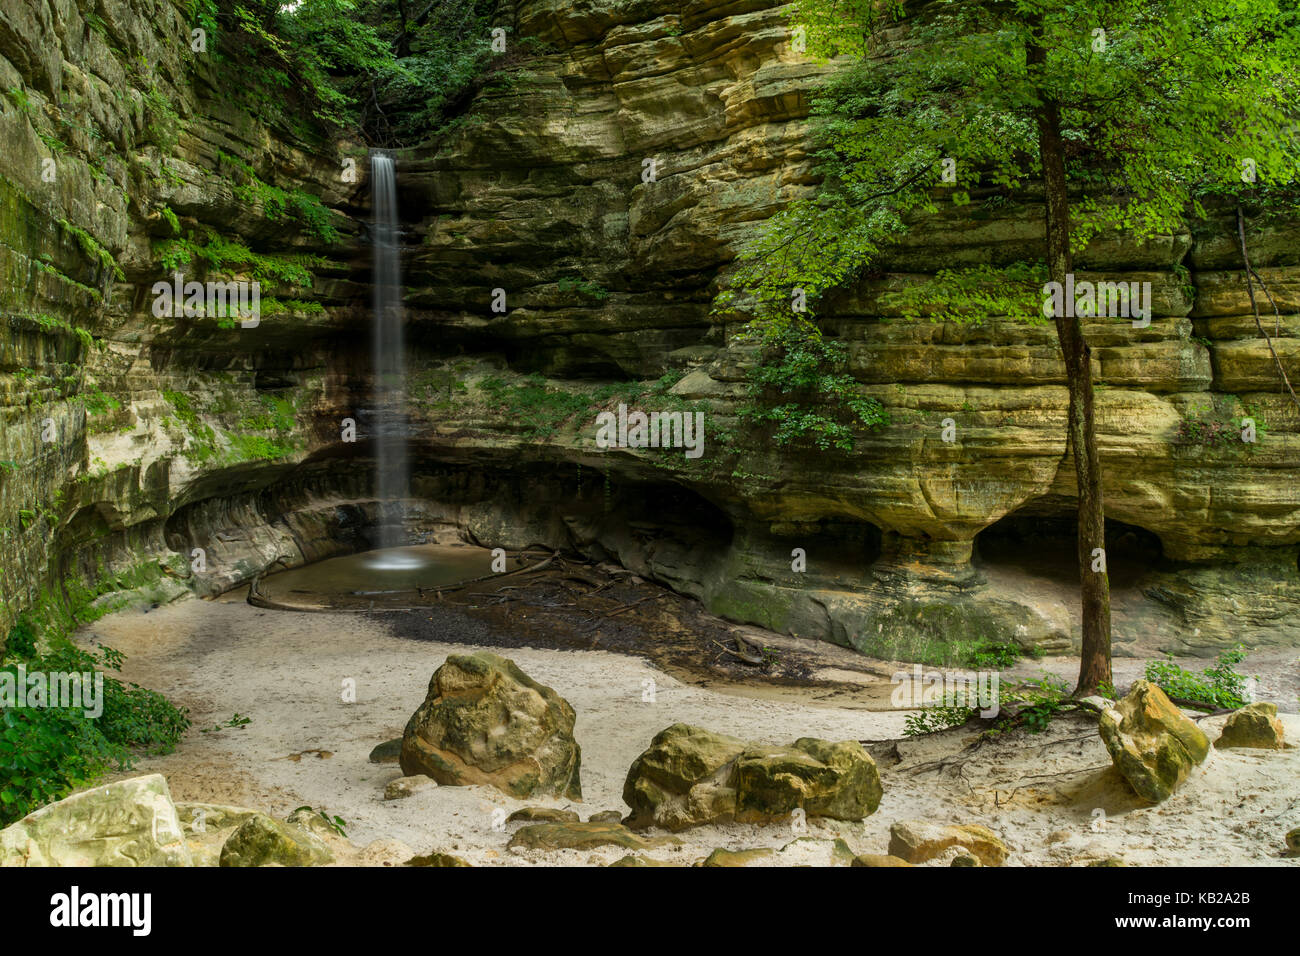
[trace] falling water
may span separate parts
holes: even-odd
[[[378,545],[382,550],[404,545],[404,501],[409,490],[402,295],[397,221],[395,159],[389,154],[376,151],[371,154],[374,262],[373,294],[376,491],[380,509]]]

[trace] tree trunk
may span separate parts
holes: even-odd
[[[398,8],[400,20],[400,30],[395,49],[395,56],[399,58],[410,57],[410,38],[408,34],[408,24],[406,6],[406,0],[398,0]]]
[[[1054,317],[1065,365],[1068,393],[1068,440],[1075,466],[1078,495],[1078,558],[1081,581],[1082,615],[1082,641],[1080,671],[1075,697],[1094,695],[1102,683],[1112,683],[1110,602],[1108,576],[1105,563],[1105,528],[1100,466],[1095,431],[1094,400],[1089,348],[1072,304],[1063,294],[1061,314]],[[1072,272],[1069,206],[1059,104],[1047,98],[1036,110],[1045,195],[1047,254],[1050,278],[1065,290],[1067,275]],[[1030,41],[1027,53],[1031,71],[1045,62],[1046,51],[1040,42]],[[1034,40],[1042,40],[1040,30]]]

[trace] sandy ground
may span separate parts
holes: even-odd
[[[1082,716],[1060,720],[1044,735],[1011,734],[988,743],[966,730],[901,741],[905,712],[880,709],[886,661],[856,668],[843,650],[828,647],[823,675],[836,681],[833,694],[812,687],[709,687],[676,678],[635,655],[523,647],[497,651],[569,700],[578,714],[575,734],[582,748],[583,817],[607,808],[627,812],[620,797],[626,770],[658,731],[679,720],[753,740],[785,744],[801,736],[870,741],[881,769],[885,795],[878,812],[861,825],[812,820],[801,834],[790,824],[708,826],[678,834],[680,845],[646,851],[661,860],[693,864],[715,848],[783,847],[797,835],[843,838],[856,853],[884,853],[891,823],[904,819],[985,824],[1001,836],[1012,850],[1008,865],[1068,865],[1117,856],[1134,865],[1300,865],[1281,856],[1284,833],[1300,824],[1300,752],[1216,751],[1175,797],[1158,807],[1142,807],[1115,775],[1092,722]],[[342,817],[353,842],[396,839],[420,853],[447,851],[478,865],[562,865],[611,863],[628,851],[510,851],[505,847],[517,824],[493,827],[494,809],[570,805],[557,800],[518,801],[487,787],[430,787],[405,800],[383,801],[384,785],[401,775],[397,766],[367,760],[374,745],[398,736],[445,656],[477,650],[473,627],[444,642],[404,637],[402,616],[262,611],[233,596],[221,601],[185,600],[153,611],[126,610],[100,620],[79,639],[102,641],[128,655],[123,677],[164,692],[190,709],[194,725],[173,755],[142,759],[132,773],[165,773],[175,799],[251,806],[281,815],[306,804]],[[1294,711],[1300,656],[1292,652],[1245,664]],[[1140,675],[1141,662],[1116,661],[1118,683]],[[1078,662],[1063,658],[1026,666],[1069,673]],[[1288,738],[1300,742],[1300,716],[1283,715]],[[214,729],[237,713],[251,719],[244,727]],[[1201,720],[1212,740],[1226,717]],[[356,703],[343,702],[344,681],[355,681]],[[651,685],[654,702],[642,700]]]

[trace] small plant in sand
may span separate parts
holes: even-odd
[[[306,811],[314,813],[321,817],[332,830],[340,836],[346,838],[347,836],[345,829],[346,825],[346,821],[340,816],[331,816],[324,808],[318,809],[305,804],[292,812],[297,813],[301,811]]]
[[[211,733],[220,731],[227,728],[241,728],[251,723],[251,718],[241,715],[236,712],[226,721],[211,728],[202,729],[200,733]]]
[[[979,712],[976,709],[962,706],[926,706],[918,713],[906,716],[904,723],[904,735],[910,737],[921,736],[964,725]]]

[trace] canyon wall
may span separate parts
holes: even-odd
[[[968,326],[902,320],[881,297],[912,278],[957,265],[1006,263],[1036,255],[1043,212],[1034,192],[947,210],[922,222],[863,280],[823,309],[825,331],[847,346],[853,377],[890,412],[890,425],[859,437],[853,453],[779,449],[740,417],[755,349],[737,338],[739,322],[710,308],[740,247],[783,202],[814,187],[808,154],[810,96],[829,65],[796,53],[785,7],[762,0],[696,3],[522,0],[501,10],[519,62],[493,73],[458,122],[427,145],[399,151],[416,469],[409,523],[413,538],[454,532],[493,546],[558,545],[613,559],[704,601],[716,613],[893,657],[923,652],[927,642],[999,637],[1058,651],[1078,644],[1072,561],[1073,466],[1066,453],[1063,369],[1051,325],[1010,322]],[[42,0],[0,17],[0,83],[6,144],[0,236],[5,327],[0,333],[0,625],[70,579],[95,582],[137,566],[156,594],[228,589],[281,557],[293,564],[367,545],[377,506],[369,494],[365,148],[263,123],[258,102],[217,59],[191,52],[181,8],[164,0]],[[1209,653],[1234,643],[1300,645],[1300,427],[1252,316],[1230,209],[1142,246],[1103,235],[1076,261],[1080,277],[1152,282],[1155,318],[1146,329],[1116,318],[1086,324],[1094,355],[1118,654],[1164,650]],[[282,277],[256,329],[212,318],[155,318],[149,287],[166,276],[175,244],[208,231],[240,247],[235,263]],[[1293,379],[1300,366],[1300,225],[1250,210],[1249,254],[1282,313],[1266,323]],[[596,415],[618,407],[705,413],[705,452],[598,447]],[[1256,443],[1191,441],[1186,423],[1247,407],[1261,426]],[[332,216],[325,235],[270,207],[259,183],[318,196]],[[347,418],[358,423],[358,442],[341,440]]]

